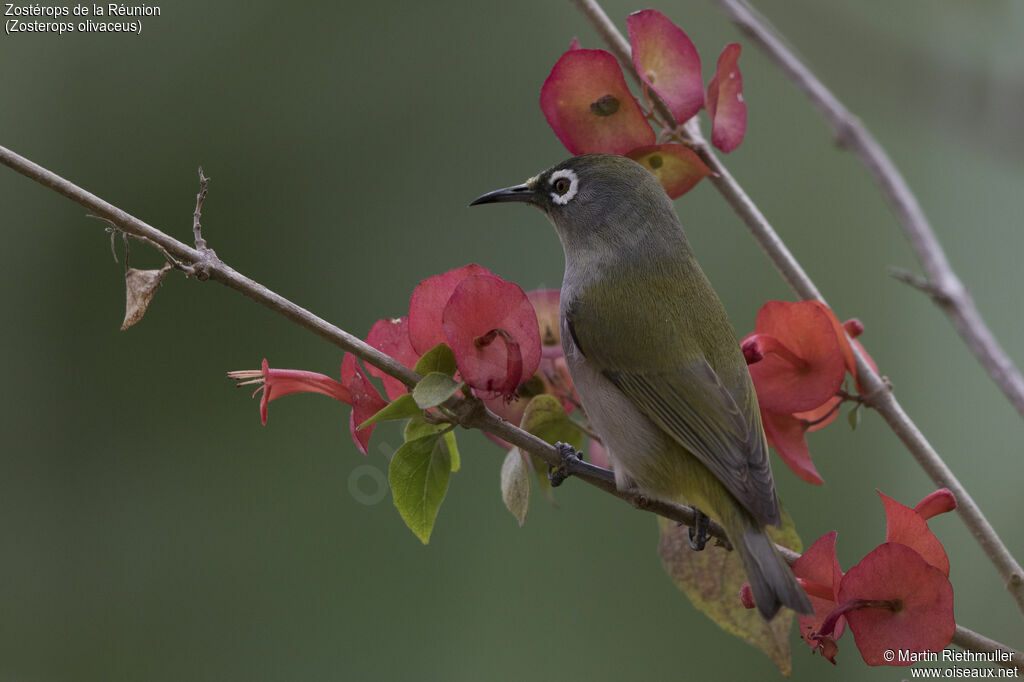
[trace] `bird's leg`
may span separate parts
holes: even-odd
[[[710,518],[700,510],[695,507],[693,509],[695,517],[694,526],[690,527],[688,532],[689,538],[689,543],[692,550],[697,551],[702,551],[711,537],[709,531]]]
[[[580,453],[572,446],[563,442],[557,442],[555,446],[561,457],[562,463],[559,467],[548,466],[548,478],[551,483],[552,487],[559,487],[572,473],[571,469],[574,463],[580,462]]]
[[[584,461],[580,457],[581,453],[568,443],[558,442],[554,445],[558,450],[562,460],[562,464],[556,467],[549,465],[548,470],[548,477],[552,487],[559,487],[568,477],[575,475],[599,479],[614,483],[614,472]]]

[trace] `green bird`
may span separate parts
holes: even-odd
[[[653,174],[625,156],[583,155],[566,160],[521,184],[487,193],[470,203],[521,202],[541,208],[553,225],[564,249],[565,267],[560,306],[561,340],[569,370],[588,418],[602,440],[612,462],[618,488],[690,505],[720,522],[744,565],[757,607],[765,619],[773,618],[782,604],[802,613],[811,613],[811,603],[765,531],[766,524],[780,525],[781,519],[757,399],[745,361],[721,301],[698,264],[668,196]],[[695,536],[691,529],[691,545],[700,550],[706,539],[706,518]]]

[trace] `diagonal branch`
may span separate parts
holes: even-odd
[[[787,46],[774,29],[743,0],[716,0],[742,32],[757,44],[823,115],[840,144],[858,156],[892,208],[924,270],[926,286],[922,287],[946,314],[977,359],[1022,417],[1024,417],[1024,378],[984,322],[969,292],[954,271],[925,214],[903,177],[878,141]]]
[[[958,514],[998,571],[1020,610],[1024,614],[1024,571],[995,531],[973,498],[899,404],[888,385],[866,361],[862,352],[853,344],[858,376],[865,396],[870,396],[869,405],[878,412],[936,485],[948,488],[958,500]],[[684,126],[689,144],[717,175],[710,178],[715,187],[744,223],[788,284],[800,297],[826,302],[814,284],[762,213],[717,157],[700,133],[699,124],[696,117]],[[631,56],[628,42],[595,0],[571,0],[606,41],[626,72],[639,82]],[[657,110],[672,129],[677,125],[654,92],[650,92]]]

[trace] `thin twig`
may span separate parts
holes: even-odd
[[[901,174],[878,141],[868,130],[779,38],[778,33],[743,0],[716,0],[735,24],[757,44],[823,115],[840,143],[858,156],[892,208],[925,273],[927,287],[922,287],[946,314],[979,362],[1022,417],[1024,417],[1024,378],[983,320],[969,292],[952,268],[945,253],[920,205]]]
[[[200,220],[203,203],[207,195],[210,178],[206,177],[200,165],[198,172],[200,183],[200,190],[196,198],[196,204],[193,216],[193,229],[195,245],[196,249],[202,251],[207,249],[207,242],[202,236],[201,225]]]
[[[202,268],[207,278],[232,288],[296,324],[394,377],[411,387],[421,379],[419,375],[394,359],[233,269],[216,257],[210,258],[211,250],[198,251],[79,187],[73,183],[0,145],[0,162],[92,211],[102,220],[133,236],[148,242],[194,269]],[[526,451],[536,455],[552,466],[562,466],[563,460],[555,447],[502,419],[485,408],[479,400],[454,397],[444,404],[456,417],[461,427],[482,429]],[[618,490],[609,471],[601,469],[601,474],[589,473],[585,466],[571,472],[576,477],[629,503],[638,509],[648,511],[691,527],[695,521],[693,510],[688,507],[647,497],[635,491]],[[709,534],[727,543],[727,536],[720,525],[712,523]]]
[[[878,412],[936,485],[950,489],[959,504],[957,510],[965,524],[999,572],[1020,611],[1024,614],[1024,571],[995,531],[974,500],[899,404],[888,385],[867,362],[863,354],[854,344],[853,349],[856,360],[857,374],[867,404]],[[786,282],[803,299],[815,299],[827,304],[820,292],[758,208],[717,157],[700,132],[698,119],[694,117],[684,127],[689,143],[716,175],[709,179],[748,228]],[[606,41],[626,72],[639,81],[632,61],[628,42],[595,0],[571,0]],[[656,93],[650,92],[655,108],[669,125],[676,123]]]

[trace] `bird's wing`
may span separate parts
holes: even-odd
[[[604,373],[633,403],[664,431],[699,459],[758,521],[767,524],[778,524],[779,513],[760,416],[756,403],[740,406],[707,361],[702,357],[668,372],[645,372],[607,369]],[[752,402],[754,393],[748,389],[739,397]]]

